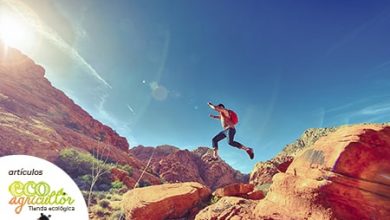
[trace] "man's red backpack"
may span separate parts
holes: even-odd
[[[229,114],[229,116],[234,125],[236,125],[238,122],[238,115],[232,110],[228,110]]]

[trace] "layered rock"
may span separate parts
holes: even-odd
[[[233,184],[220,188],[218,188],[213,194],[214,196],[219,197],[224,197],[231,196],[244,198],[246,199],[259,200],[264,198],[264,194],[261,190],[257,190],[255,189],[253,184],[249,184],[235,183],[237,184]]]
[[[193,151],[197,156],[201,158],[200,170],[201,176],[205,183],[213,189],[221,187],[234,183],[247,183],[249,178],[248,175],[245,175],[238,171],[234,169],[228,164],[220,158],[218,161],[211,161],[212,154],[212,150],[205,147],[201,147]]]
[[[70,147],[82,149],[91,152],[98,149],[103,153],[102,147],[108,148],[107,153],[111,160],[129,164],[135,168],[142,167],[141,162],[135,158],[128,156],[128,151],[129,145],[124,137],[119,136],[115,131],[92,118],[89,114],[76,104],[61,91],[53,87],[49,81],[44,77],[45,71],[42,67],[36,64],[30,59],[16,50],[11,48],[6,48],[0,41],[0,151],[0,155],[23,154],[37,156],[53,161],[55,160],[61,150],[66,147]]]
[[[198,211],[198,207],[201,206],[204,201],[208,200],[211,192],[208,188],[198,183],[192,182],[186,183],[166,184],[135,189],[131,190],[124,195],[122,203],[126,218],[126,219],[137,220],[151,219],[155,220],[174,219],[189,217]]]
[[[256,207],[255,212],[257,218],[292,219],[386,219],[390,214],[390,127],[383,125],[357,125],[342,127],[327,136],[320,139],[312,146],[304,150],[296,156],[286,173],[279,173],[274,176],[271,188],[265,199],[260,201]]]
[[[254,170],[251,172],[250,177],[250,183],[259,186],[263,185],[270,184],[272,183],[272,179],[275,174],[282,172],[286,172],[287,169],[293,160],[293,156],[282,156],[284,157],[274,158],[265,162],[260,162],[256,164]]]
[[[142,175],[142,171],[137,169],[133,169],[132,173],[130,176],[128,172],[117,168],[112,168],[111,171],[113,181],[120,181],[127,186],[128,189],[132,189],[139,186],[140,185],[140,181],[148,183],[150,185],[158,185],[162,183],[160,178],[146,172],[145,171]]]
[[[291,156],[294,157],[298,154],[303,150],[311,146],[318,140],[322,137],[326,136],[332,133],[338,129],[338,127],[333,127],[329,128],[310,128],[304,131],[302,135],[294,142],[290,144],[287,144],[283,150],[279,153],[277,155],[275,158],[279,158],[287,156]]]
[[[140,145],[130,149],[130,151],[136,158],[140,160],[145,164],[151,159],[152,164],[157,163],[162,159],[173,153],[174,153],[180,150],[179,148],[173,146],[167,145],[163,145],[155,147],[147,147]],[[150,156],[154,155],[153,156],[153,157]]]
[[[254,169],[250,175],[250,183],[251,183],[257,186],[265,185],[269,186],[272,182],[273,176],[278,173],[284,173],[287,169],[293,160],[296,155],[303,150],[313,145],[318,139],[331,133],[337,130],[337,128],[309,128],[293,143],[286,145],[284,149],[273,158],[265,162],[260,162],[256,164]]]
[[[223,197],[217,202],[205,208],[198,213],[195,218],[197,220],[252,220],[256,219],[253,214],[253,211],[256,205],[256,202],[252,200],[249,200],[237,197]]]
[[[212,153],[208,147],[199,147],[193,151],[185,150],[180,150],[174,147],[165,145],[166,146],[160,146],[155,148],[139,146],[131,149],[130,152],[146,164],[151,159],[150,168],[150,172],[155,174],[162,178],[165,181],[170,183],[194,181],[206,185],[212,189],[214,189],[233,183],[247,182],[247,176],[242,174],[234,169],[222,160],[214,161],[210,161]]]

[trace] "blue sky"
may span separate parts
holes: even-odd
[[[272,158],[287,144],[293,142],[307,128],[332,126],[365,122],[388,122],[390,114],[390,2],[386,1],[163,1],[99,1],[95,0],[69,1],[34,0],[22,2],[18,1],[0,0],[0,10],[23,18],[33,34],[34,43],[14,45],[45,67],[48,79],[96,118],[114,129],[127,138],[131,146],[141,144],[147,146],[169,144],[182,148],[193,149],[199,146],[210,146],[212,137],[221,130],[220,123],[207,117],[212,111],[205,105],[208,101],[224,104],[238,113],[240,119],[235,139],[255,149],[255,160],[250,161],[245,153],[229,146],[224,142],[220,143],[221,157],[235,168],[249,173],[256,162]]]

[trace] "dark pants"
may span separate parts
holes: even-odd
[[[214,149],[218,149],[218,142],[223,139],[227,137],[228,135],[228,141],[229,145],[230,145],[237,148],[242,149],[242,144],[236,141],[234,141],[234,136],[236,132],[236,129],[234,128],[228,128],[217,134],[212,140],[212,145]]]

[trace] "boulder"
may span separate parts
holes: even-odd
[[[237,183],[236,184],[232,184],[224,187],[222,188],[218,188],[213,194],[214,196],[219,197],[224,197],[231,196],[238,197],[255,200],[259,200],[264,198],[264,193],[260,190],[255,190],[253,184],[249,184]]]
[[[238,184],[233,184],[226,186],[222,188],[218,188],[213,194],[219,197],[230,196],[241,196],[253,191],[254,190],[254,186],[252,184],[248,184],[236,183]]]
[[[207,187],[195,182],[188,182],[186,183],[182,183],[166,184],[141,188],[137,188],[129,191],[124,195],[122,203],[126,218],[129,220],[138,220],[151,219],[156,220],[171,219],[184,218],[191,215],[194,210],[210,197],[211,191]]]
[[[278,173],[273,178],[273,183],[265,199],[261,200],[256,207],[255,214],[257,218],[292,219],[387,219],[390,214],[390,127],[385,125],[355,125],[342,127],[325,137],[321,138],[312,146],[298,154],[285,173]]]
[[[243,196],[243,198],[254,200],[260,200],[264,198],[265,196],[263,191],[259,190],[255,190],[255,191],[250,192]]]

